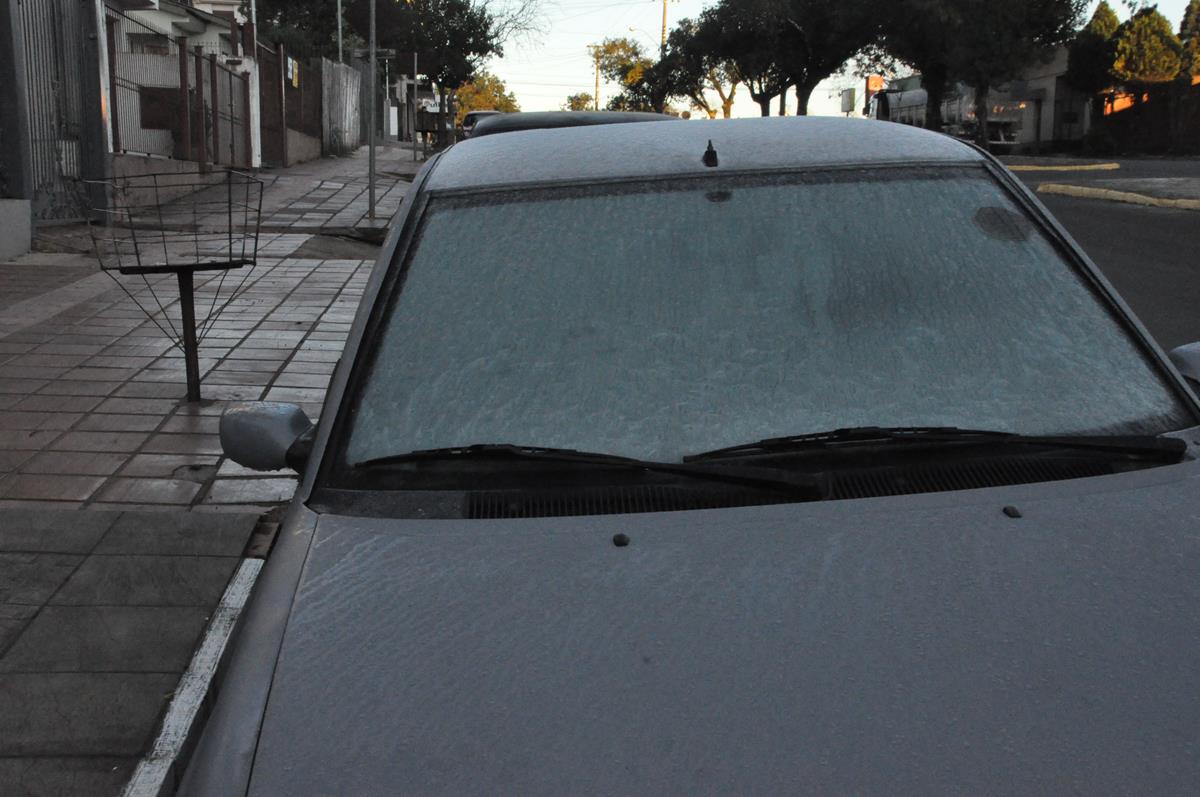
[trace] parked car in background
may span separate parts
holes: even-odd
[[[304,476],[219,674],[214,705],[183,774],[183,795],[453,794],[1182,793],[1200,784],[1200,435],[1197,397],[1093,265],[1033,196],[989,155],[951,138],[904,126],[848,119],[780,118],[523,130],[476,137],[435,156],[416,179],[367,289],[316,428],[291,404],[247,404],[228,409],[220,424],[226,453],[248,468],[296,467]]]
[[[492,116],[500,115],[502,112],[494,110],[479,110],[477,111],[471,111],[466,114],[463,119],[462,126],[464,138],[469,138],[476,124],[482,119]]]

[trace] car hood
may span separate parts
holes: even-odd
[[[536,520],[402,521],[324,516],[317,527],[281,649],[256,755],[251,795],[901,792],[1182,791],[1200,782],[1200,502],[1194,463],[1124,476],[940,495],[707,511]],[[627,547],[613,545],[617,532],[631,537]]]

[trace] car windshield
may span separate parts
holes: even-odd
[[[766,437],[859,426],[954,426],[1035,434],[1156,433],[1193,424],[1189,411],[1118,321],[1029,217],[982,167],[846,169],[816,174],[718,177],[432,196],[404,265],[402,288],[392,298],[353,403],[343,461],[350,464],[413,450],[496,442],[576,449],[663,461]]]

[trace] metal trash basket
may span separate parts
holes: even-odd
[[[235,171],[193,172],[122,176],[107,180],[88,181],[92,195],[105,197],[91,208],[96,221],[90,227],[95,254],[101,267],[184,354],[188,401],[200,401],[198,346],[212,328],[214,321],[243,291],[257,258],[263,182],[250,175]],[[213,288],[210,303],[197,324],[195,293],[197,272],[222,272],[209,280],[204,289]],[[171,312],[173,302],[167,284],[150,276],[175,274],[178,291],[178,328]],[[147,294],[145,303],[130,289],[131,285]],[[232,270],[242,270],[237,278],[226,280]]]

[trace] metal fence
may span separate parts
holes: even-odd
[[[79,219],[83,209],[82,187],[78,180],[82,176],[83,100],[81,89],[85,74],[85,15],[93,5],[76,0],[23,0],[16,5],[16,16],[23,42],[25,87],[31,155],[30,172],[33,190],[33,215],[40,221]]]
[[[112,107],[110,117],[114,152],[153,155],[237,167],[250,167],[249,121],[250,117],[250,78],[227,67],[219,58],[228,54],[229,46],[188,46],[187,37],[175,37],[111,8],[107,8],[107,29]]]
[[[181,158],[188,147],[183,137],[181,104],[188,91],[181,89],[180,49],[175,39],[167,34],[108,7],[106,25],[109,54],[109,70],[113,151]]]

